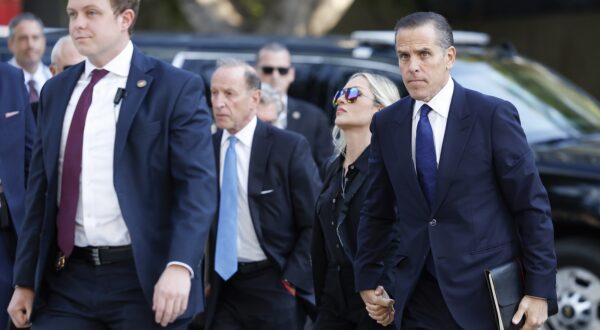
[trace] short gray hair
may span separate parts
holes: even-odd
[[[281,94],[269,84],[263,83],[261,86],[261,98],[260,102],[267,105],[270,104],[274,104],[278,114],[284,110],[284,105],[282,99]]]
[[[244,69],[244,77],[246,81],[247,87],[251,90],[261,90],[261,81],[254,68],[248,64],[248,63],[236,58],[224,58],[218,60],[216,67],[218,69],[222,67],[232,68],[233,67],[240,67]]]
[[[23,13],[18,15],[11,19],[9,23],[9,38],[11,39],[14,37],[16,28],[21,22],[26,21],[34,21],[38,23],[42,31],[43,31],[44,27],[44,25],[41,19],[32,13],[26,12]]]
[[[395,35],[401,29],[407,28],[411,29],[420,27],[427,24],[432,24],[437,32],[439,45],[445,49],[455,45],[454,44],[452,29],[445,17],[435,12],[416,12],[403,17],[397,21],[395,28]]]

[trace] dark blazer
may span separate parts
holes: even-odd
[[[26,179],[34,136],[35,127],[29,104],[27,91],[23,82],[23,73],[19,70],[4,63],[0,63],[0,178],[10,210],[14,228],[18,232],[22,226],[23,219],[25,215],[25,197]],[[6,325],[8,316],[5,311],[12,292],[12,271],[14,256],[10,251],[14,249],[14,231],[0,232],[0,310],[2,314],[0,318],[0,327]]]
[[[354,261],[358,245],[356,241],[360,219],[360,211],[367,196],[367,184],[368,158],[370,147],[368,147],[354,164],[357,172],[343,199],[340,213],[336,214],[332,208],[332,195],[325,192],[331,191],[331,185],[340,183],[336,178],[341,175],[340,170],[343,160],[341,156],[336,157],[326,168],[323,186],[316,205],[317,218],[313,228],[313,236],[311,256],[316,300],[318,306],[320,301],[325,283],[326,274],[329,261],[326,249],[327,245],[338,244],[335,242],[327,242],[324,237],[322,223],[333,221],[337,224],[337,232],[344,252],[349,261]],[[397,246],[397,235],[391,240],[394,247],[390,248],[384,260],[385,266],[381,283],[392,295],[394,291],[394,272],[397,260],[395,253]],[[333,191],[338,191],[336,186]],[[338,194],[335,198],[341,198]]]
[[[139,280],[150,307],[152,303],[153,288],[169,261],[178,261],[189,265],[194,271],[188,309],[181,317],[187,318],[203,309],[203,297],[201,264],[204,246],[215,211],[216,199],[215,170],[213,156],[210,146],[210,117],[205,100],[202,80],[196,76],[144,55],[135,48],[126,87],[127,94],[122,102],[116,129],[114,156],[114,184],[122,214],[130,235]],[[38,137],[34,145],[27,198],[27,213],[22,238],[19,243],[15,268],[15,284],[36,289],[36,307],[44,295],[42,280],[54,269],[57,250],[56,239],[57,192],[58,180],[58,160],[64,113],[73,90],[84,69],[84,63],[80,63],[58,75],[46,83],[41,94],[38,122]],[[147,82],[142,87],[140,81]]]
[[[311,149],[313,157],[320,171],[327,161],[332,155],[333,151],[333,147],[331,134],[332,130],[323,111],[314,105],[304,101],[290,97],[288,97],[287,108],[287,125],[286,129],[303,135],[307,140]]]
[[[517,110],[509,102],[466,89],[455,83],[438,170],[438,179],[434,205],[430,211],[419,185],[411,155],[411,125],[414,100],[407,96],[374,116],[371,128],[373,133],[369,163],[369,190],[362,214],[355,271],[358,290],[375,288],[383,270],[377,259],[390,243],[393,222],[400,222],[400,239],[399,254],[403,256],[397,267],[396,295],[397,325],[424,264],[430,248],[434,261],[437,281],[448,307],[454,318],[462,328],[493,329],[493,316],[483,271],[500,265],[518,257],[522,257],[525,274],[525,294],[556,300],[555,284],[556,260],[553,245],[553,228],[547,194],[540,180],[532,152],[521,127]]]
[[[318,171],[310,155],[310,149],[305,139],[298,134],[282,130],[258,120],[252,143],[248,179],[248,200],[251,216],[256,234],[261,247],[268,259],[274,263],[281,272],[282,279],[288,279],[297,289],[297,295],[304,300],[314,304],[314,298],[310,259],[310,243],[314,218],[314,207],[321,185]],[[210,260],[208,264],[210,276],[211,292],[208,298],[207,321],[207,329],[210,329],[214,312],[223,282],[214,270],[214,253],[210,253]],[[219,165],[222,130],[218,130],[213,136],[215,164]],[[217,220],[211,230],[210,251],[214,251],[218,221]]]

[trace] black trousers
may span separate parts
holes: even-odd
[[[93,266],[86,261],[71,258],[64,269],[51,276],[46,283],[49,293],[46,305],[32,319],[32,330],[63,330],[67,329],[104,330],[145,330],[158,329],[181,330],[186,329],[191,319],[179,320],[165,328],[154,322],[154,314],[149,303],[145,298],[138,280],[133,260],[100,266]]]
[[[277,329],[294,330],[299,329],[302,323],[299,319],[299,305],[296,298],[284,287],[280,273],[275,267],[270,267],[244,273],[238,272],[224,284],[216,308],[212,329],[222,330],[245,329],[263,329],[268,330]]]
[[[354,277],[352,267],[344,267],[339,269],[331,267],[326,272],[325,283],[318,308],[318,315],[314,327],[315,330],[345,330],[345,329],[367,330],[386,329],[381,325],[377,324],[377,322],[370,318],[365,308],[365,304],[359,294],[355,292]],[[385,328],[393,329],[393,324]]]
[[[413,294],[405,307],[402,319],[402,329],[405,330],[447,330],[462,329],[456,322],[448,309],[436,280],[424,269],[420,277]]]

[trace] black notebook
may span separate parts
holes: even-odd
[[[489,290],[497,326],[498,330],[511,329],[519,329],[523,326],[525,319],[525,315],[517,326],[512,324],[512,319],[518,308],[520,302],[524,294],[524,278],[521,265],[517,259],[490,270],[485,270],[486,279]],[[558,308],[556,300],[548,300],[548,316],[557,314]]]

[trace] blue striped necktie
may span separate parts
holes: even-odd
[[[220,199],[215,258],[215,270],[226,282],[237,270],[237,223],[238,199],[237,157],[235,147],[237,140],[236,136],[229,136],[229,146],[226,152],[224,163]]]

